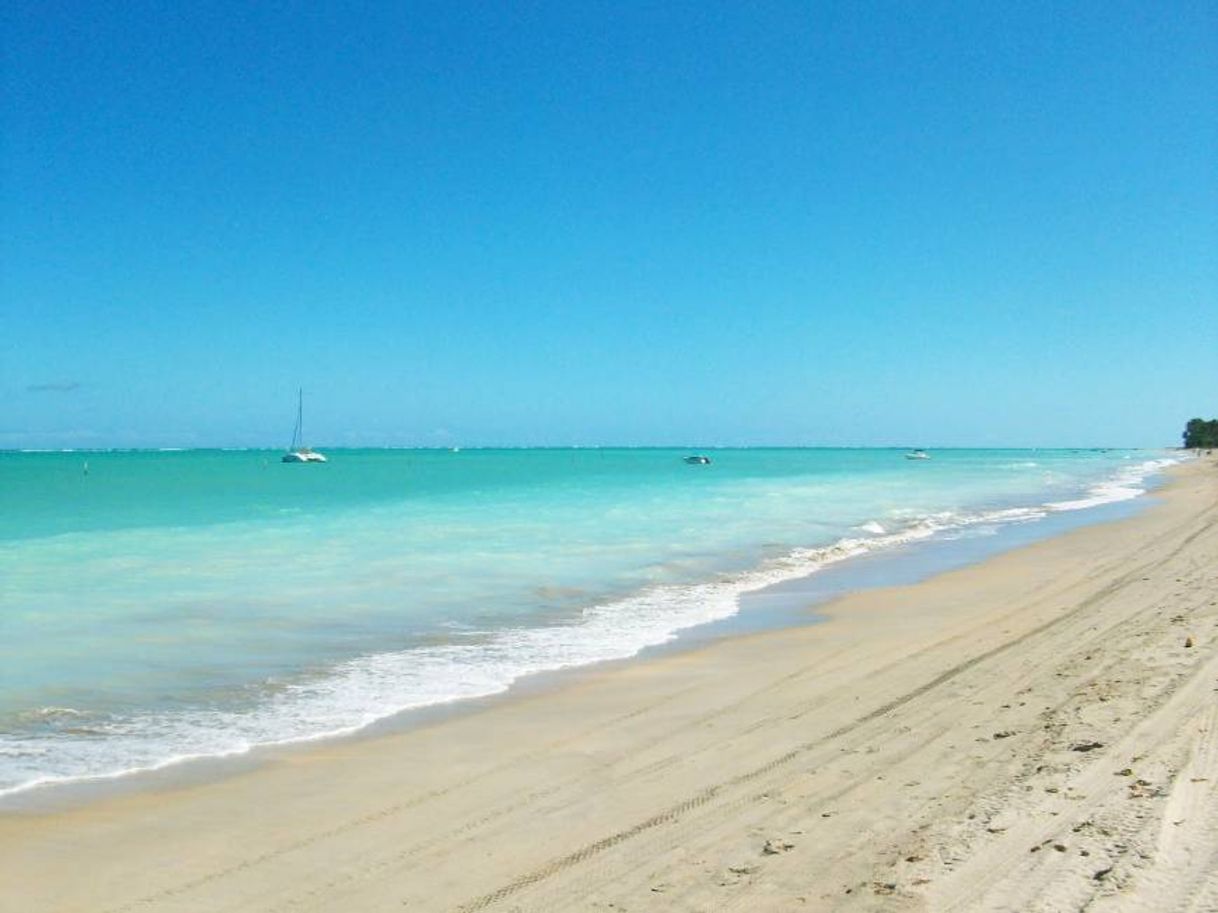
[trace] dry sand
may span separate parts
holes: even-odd
[[[693,651],[598,670],[575,680],[397,735],[324,744],[209,783],[105,798],[68,811],[0,815],[0,909],[7,911],[739,911],[862,910],[995,911],[1218,910],[1218,472],[1211,459],[1178,469],[1160,504],[1130,520],[1078,530],[912,586],[860,593],[832,604],[827,624],[730,639]]]

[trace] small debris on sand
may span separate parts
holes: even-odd
[[[1128,786],[1129,792],[1129,798],[1154,798],[1162,795],[1162,790],[1148,781],[1143,779],[1139,779]]]
[[[1088,741],[1080,742],[1071,745],[1071,750],[1077,752],[1087,752],[1104,747],[1102,742],[1092,740]]]

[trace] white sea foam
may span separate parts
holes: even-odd
[[[5,759],[0,795],[68,781],[113,778],[200,758],[240,755],[258,746],[309,741],[351,733],[402,711],[502,693],[524,675],[634,656],[647,647],[672,641],[682,630],[735,615],[741,594],[805,575],[850,558],[980,526],[992,527],[1041,519],[1051,512],[1077,510],[1138,496],[1144,478],[1177,460],[1162,459],[1142,462],[1091,488],[1087,497],[1038,505],[973,512],[940,512],[917,516],[905,515],[891,531],[875,520],[857,527],[864,535],[843,538],[825,547],[796,549],[753,570],[698,584],[656,586],[628,597],[590,606],[572,623],[489,631],[477,641],[431,645],[364,656],[340,664],[314,678],[269,688],[245,709],[197,709],[126,716],[86,714],[71,708],[45,707],[35,712],[42,721],[58,725],[52,741],[29,736],[0,736],[0,756]]]
[[[1146,490],[1140,486],[1148,475],[1157,472],[1179,461],[1173,458],[1165,458],[1157,460],[1146,461],[1121,471],[1109,479],[1103,481],[1089,489],[1086,497],[1050,503],[1044,505],[1054,511],[1076,510],[1133,499],[1142,495]]]
[[[77,717],[85,715],[84,711],[69,707],[45,706],[23,712],[18,717],[24,721],[43,721]]]

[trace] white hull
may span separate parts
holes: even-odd
[[[322,463],[328,462],[326,458],[323,454],[312,451],[294,451],[285,454],[282,458],[282,462],[289,463],[307,463],[311,462]]]

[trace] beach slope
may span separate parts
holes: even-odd
[[[0,817],[0,911],[572,911],[1013,910],[1218,910],[1218,467],[1199,459],[1178,468],[1156,504],[1133,519],[1081,529],[909,587],[861,592],[831,604],[826,624],[740,637],[646,661],[610,665],[408,731],[284,752],[254,769],[207,782],[115,795],[56,812],[13,811]]]

